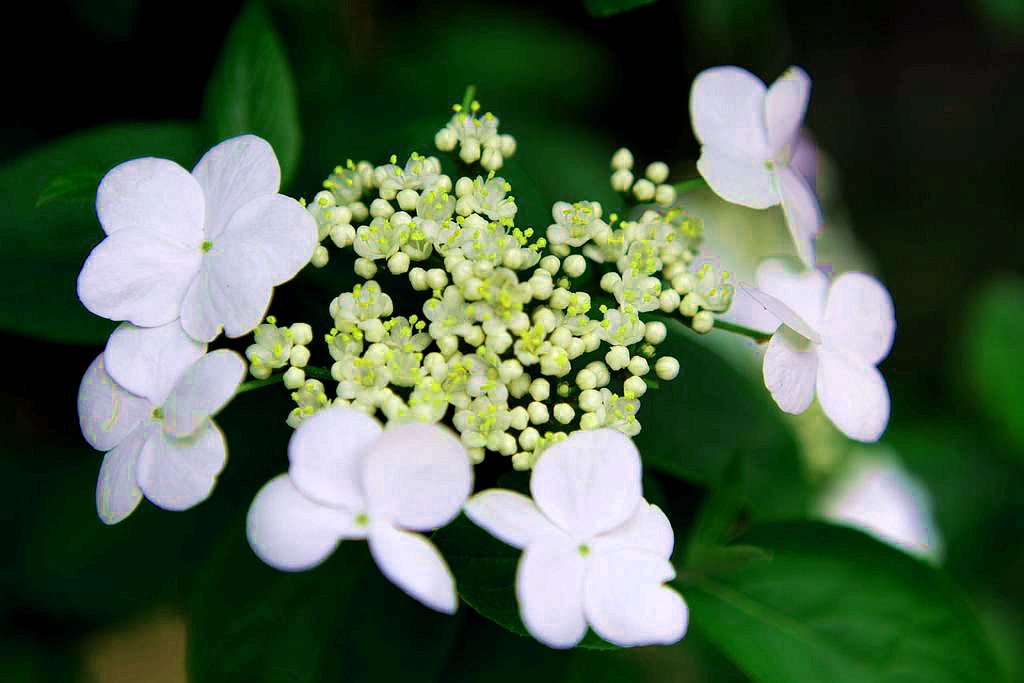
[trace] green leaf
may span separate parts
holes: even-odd
[[[974,391],[977,404],[1018,446],[1018,455],[1024,458],[1024,365],[1020,359],[1020,346],[1024,337],[1024,279],[1017,275],[1006,274],[991,281],[980,293],[973,306],[968,307],[969,314],[961,329],[967,330],[964,372]]]
[[[735,475],[745,480],[744,495],[752,503],[754,513],[762,519],[801,515],[806,511],[808,498],[796,442],[764,388],[744,376],[714,352],[692,340],[692,333],[675,320],[665,319],[669,332],[667,339],[658,348],[658,355],[671,355],[680,362],[680,376],[644,396],[638,416],[642,429],[635,440],[646,465],[685,480],[712,487],[722,481],[731,462],[739,458]]]
[[[1003,680],[989,643],[985,640],[974,612],[948,578],[938,570],[854,530],[816,522],[792,522],[767,525],[744,535],[741,542],[765,549],[772,557],[725,575],[699,579],[683,588],[694,625],[714,642],[757,683],[793,683],[829,681],[833,683],[900,682],[944,683]]]
[[[301,146],[301,133],[294,81],[280,40],[268,12],[262,3],[254,0],[245,6],[230,29],[220,56],[206,89],[202,118],[204,126],[213,143],[245,133],[255,134],[265,139],[273,146],[282,170],[282,185],[286,185],[297,164]]]
[[[106,169],[98,169],[78,168],[53,178],[42,189],[36,202],[36,207],[59,201],[94,201],[99,183]]]
[[[247,545],[243,520],[236,520],[221,544],[208,559],[197,582],[192,602],[188,658],[191,682],[199,683],[230,680],[279,682],[356,681],[436,680],[455,642],[460,618],[438,613],[413,600],[383,577],[362,541],[342,542],[329,559],[317,568],[304,572],[284,573],[264,565]]]
[[[532,638],[520,619],[515,593],[515,579],[520,551],[496,539],[461,514],[451,524],[433,533],[432,539],[442,553],[455,577],[459,596],[477,612],[515,634]],[[602,640],[591,631],[584,638],[579,647],[597,649],[613,649],[617,647]]]
[[[196,125],[182,122],[116,124],[79,132],[38,147],[0,167],[0,237],[5,245],[0,258],[0,268],[5,278],[0,299],[0,329],[18,334],[69,343],[100,344],[116,324],[89,313],[79,302],[76,293],[77,275],[91,248],[103,238],[91,201],[55,201],[36,206],[37,200],[54,180],[80,169],[98,169],[101,174],[120,162],[143,156],[170,158],[190,169],[202,150]]]
[[[652,4],[656,0],[584,0],[584,4],[591,15],[597,17],[607,17],[634,9],[641,6]]]

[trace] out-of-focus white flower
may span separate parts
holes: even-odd
[[[309,569],[324,561],[342,539],[366,539],[377,565],[389,579],[414,598],[436,610],[454,614],[457,603],[453,576],[435,546],[420,533],[444,526],[456,516],[472,489],[472,473],[467,452],[449,431],[435,425],[406,424],[384,430],[376,420],[359,411],[340,405],[319,411],[299,424],[289,443],[290,471],[271,480],[260,490],[249,509],[247,526],[250,545],[261,559],[275,568],[288,571]]]
[[[534,465],[531,480],[532,499],[512,491],[493,489],[474,495],[464,509],[470,519],[506,543],[524,550],[517,569],[516,591],[524,624],[537,639],[553,648],[573,648],[583,637],[589,624],[603,639],[623,647],[674,643],[684,636],[689,618],[686,604],[677,592],[663,584],[676,576],[669,559],[675,541],[671,527],[662,511],[642,498],[640,457],[630,438],[608,428],[576,433],[548,448]]]

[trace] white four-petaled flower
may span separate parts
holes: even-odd
[[[807,265],[814,265],[813,240],[820,228],[821,220],[817,197],[807,181],[791,164],[810,93],[810,79],[803,70],[793,66],[768,88],[760,79],[743,69],[731,65],[704,70],[694,79],[690,99],[690,113],[695,134],[702,147],[698,170],[715,193],[730,202],[759,209],[781,204],[800,257]]]
[[[799,275],[790,273],[780,261],[768,261],[759,268],[757,278],[760,289],[746,288],[747,293],[783,323],[771,338],[764,357],[763,370],[765,384],[782,411],[798,414],[807,409],[816,393],[826,415],[848,437],[862,441],[876,441],[884,431],[889,418],[890,402],[886,382],[875,366],[888,355],[895,333],[894,307],[890,295],[881,283],[870,275],[855,272],[843,273],[829,285],[828,278],[816,269]]]
[[[113,333],[104,352],[93,361],[81,383],[78,404],[82,434],[95,449],[106,451],[97,486],[98,515],[109,525],[120,521],[133,512],[143,495],[161,508],[183,511],[207,499],[226,460],[225,437],[210,417],[226,404],[245,375],[245,362],[235,353],[224,349],[205,354],[206,346],[190,339],[175,321],[161,327],[139,328],[125,324]]]
[[[106,237],[90,254],[78,279],[78,297],[91,312],[115,320],[125,320],[143,328],[164,325],[180,318],[183,329],[196,341],[212,341],[223,328],[227,336],[238,337],[254,329],[264,317],[274,286],[290,279],[310,261],[318,240],[315,219],[295,200],[279,194],[280,168],[271,146],[259,137],[244,135],[219,143],[202,157],[191,173],[172,161],[146,157],[122,163],[107,173],[98,187],[96,209]]]
[[[524,550],[517,569],[516,590],[523,622],[536,638],[552,648],[570,648],[584,637],[588,624],[606,641],[622,646],[675,643],[685,635],[689,612],[680,594],[663,584],[676,576],[669,559],[674,543],[673,530],[662,511],[642,498],[640,456],[631,440],[615,430],[580,431],[545,451],[533,469],[530,486],[533,500],[510,490],[490,489],[471,497],[464,509],[469,518],[504,542]]]
[[[340,405],[322,410],[300,424],[289,442],[290,470],[266,483],[250,506],[247,526],[250,544],[259,557],[275,568],[292,571],[308,569],[324,561],[342,539],[366,539],[375,562],[390,580],[425,605],[441,612],[454,613],[457,602],[452,574],[434,545],[419,533],[444,526],[456,516],[472,489],[472,473],[467,451],[449,431],[435,425],[409,424],[383,429],[379,422],[360,411]]]

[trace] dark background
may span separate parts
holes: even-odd
[[[949,569],[984,605],[1022,594],[1019,494],[1009,484],[1021,474],[1000,441],[979,445],[984,431],[963,380],[962,346],[972,331],[965,328],[976,290],[1000,271],[1020,270],[1024,206],[1019,162],[1024,156],[1024,7],[1013,0],[830,3],[765,0],[666,0],[608,19],[593,19],[579,2],[271,2],[298,85],[306,145],[290,193],[310,196],[336,162],[373,154],[378,162],[382,139],[410,140],[443,124],[446,109],[470,82],[478,85],[478,96],[521,141],[580,166],[579,178],[542,178],[547,186],[607,180],[607,159],[614,148],[628,145],[640,159],[665,159],[678,177],[690,177],[699,150],[691,133],[686,103],[691,81],[700,70],[718,64],[738,64],[770,82],[790,64],[802,65],[814,81],[807,126],[837,166],[852,228],[874,258],[895,301],[899,326],[894,350],[882,367],[892,392],[894,434],[915,443],[954,432],[969,451],[970,464],[986,471],[983,491],[991,506],[962,533],[992,535],[950,552]],[[195,119],[225,33],[242,3],[65,0],[24,5],[3,23],[0,45],[6,101],[0,113],[0,158],[5,160],[65,133],[113,121]],[[11,439],[33,454],[56,435],[71,442],[78,438],[73,389],[98,348],[65,347],[5,335],[8,375],[0,396]],[[78,656],[64,646],[96,626],[95,616],[44,616],[19,604],[3,612],[5,635],[43,639],[54,662]],[[1022,628],[1013,608],[995,618],[1009,642]],[[17,483],[29,498],[55,482],[37,473]],[[942,483],[925,447],[918,456],[918,473]],[[10,520],[19,527],[24,509],[8,509]],[[95,478],[99,455],[86,469]]]

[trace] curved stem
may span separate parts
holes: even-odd
[[[476,90],[476,86],[472,84],[467,85],[461,104],[462,111],[467,112],[470,110],[471,105],[475,98]]]
[[[717,329],[748,337],[759,344],[768,342],[771,338],[772,334],[759,331],[740,325],[719,320],[715,320],[713,329]]]

